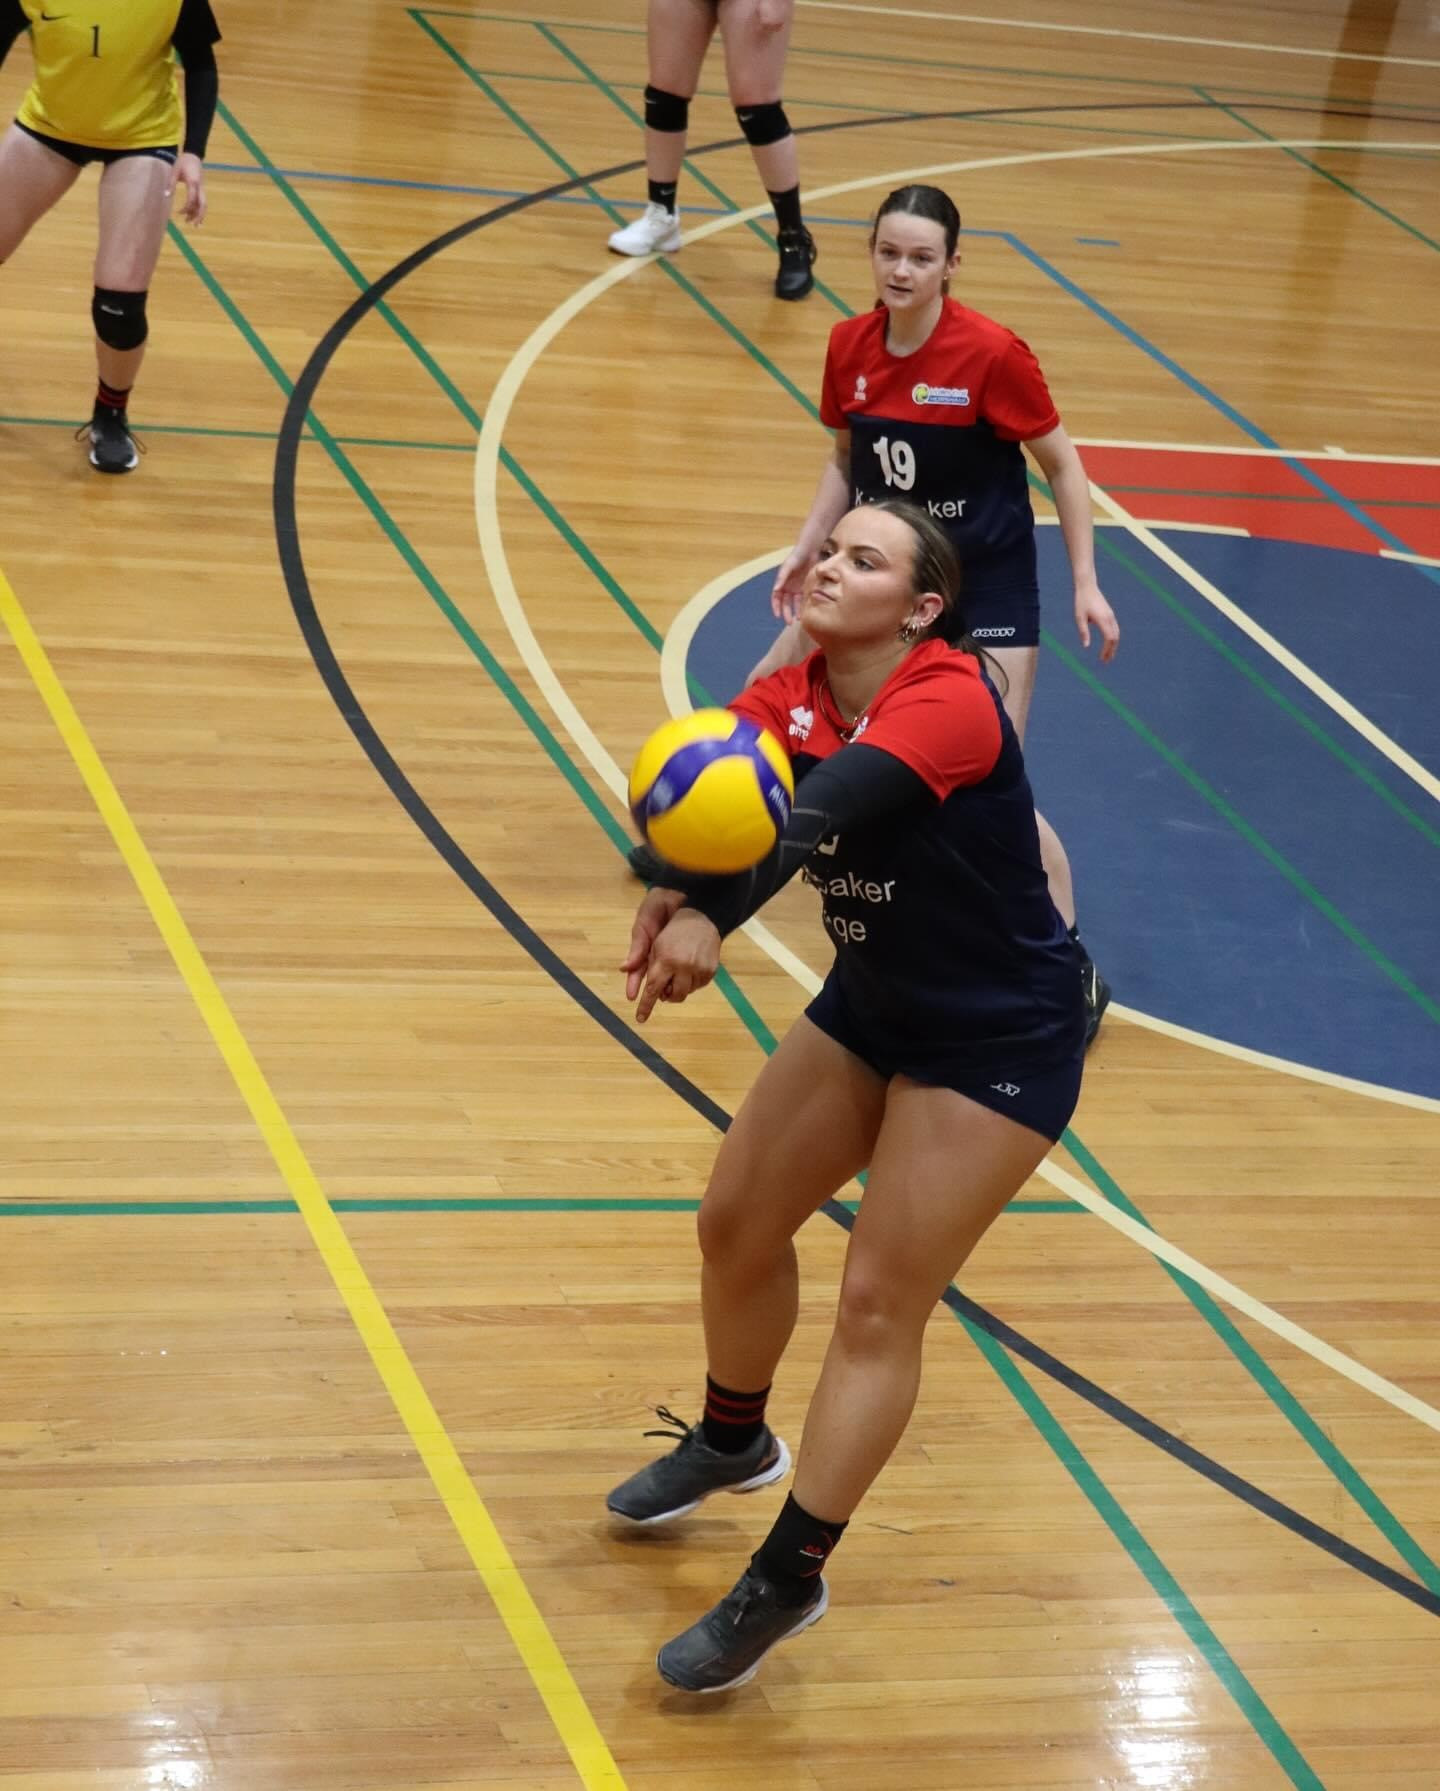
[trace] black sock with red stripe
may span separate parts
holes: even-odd
[[[752,1558],[752,1566],[777,1589],[781,1605],[803,1605],[815,1594],[817,1579],[847,1527],[847,1522],[825,1522],[809,1514],[790,1494],[766,1541]]]
[[[752,1444],[764,1428],[766,1406],[770,1390],[768,1386],[757,1393],[736,1392],[720,1385],[707,1374],[705,1407],[702,1422],[703,1439],[710,1448],[722,1453],[740,1453]]]
[[[97,407],[104,407],[123,414],[126,410],[132,387],[122,391],[108,386],[102,379],[98,383],[96,402]]]

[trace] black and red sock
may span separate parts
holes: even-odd
[[[752,1566],[779,1591],[781,1604],[803,1604],[814,1594],[816,1581],[849,1522],[824,1521],[807,1512],[790,1494],[768,1537],[752,1559]]]
[[[126,411],[132,387],[121,390],[108,386],[102,378],[98,383],[96,401],[97,405],[122,413]]]
[[[705,1403],[702,1427],[704,1441],[711,1448],[722,1453],[739,1453],[751,1446],[764,1429],[766,1405],[770,1390],[768,1386],[758,1392],[737,1392],[722,1386],[707,1374]]]

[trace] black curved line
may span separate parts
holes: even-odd
[[[643,160],[633,161],[579,176],[505,203],[457,226],[421,246],[357,296],[316,345],[289,396],[277,443],[273,489],[273,509],[279,561],[297,622],[317,670],[355,740],[418,829],[483,906],[568,997],[632,1057],[720,1131],[728,1129],[730,1115],[608,1008],[485,877],[424,801],[383,742],[344,674],[315,607],[299,538],[296,497],[299,449],[313,397],[330,363],[355,326],[408,275],[463,238],[553,197],[643,168]],[[951,1286],[942,1302],[1063,1387],[1273,1521],[1433,1615],[1440,1616],[1440,1596],[1319,1525],[1216,1462],[1072,1368]],[[1002,108],[983,113],[906,114],[806,127],[808,133],[934,117],[988,116],[1037,108]],[[834,1200],[820,1210],[848,1230],[855,1216]],[[745,143],[743,136],[691,150],[694,157]],[[1046,110],[1122,110],[1123,106],[1088,105]]]

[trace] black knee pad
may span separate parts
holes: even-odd
[[[745,137],[752,147],[763,147],[778,141],[791,134],[791,126],[781,102],[772,102],[751,107],[738,105],[734,111]]]
[[[148,322],[146,311],[148,292],[125,292],[95,287],[92,305],[92,316],[96,333],[101,342],[118,351],[127,351],[139,348],[147,340]]]
[[[662,132],[677,133],[687,131],[689,99],[652,86],[647,85],[644,91],[644,114],[646,127]]]

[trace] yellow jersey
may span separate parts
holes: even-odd
[[[17,113],[18,122],[36,132],[91,148],[132,150],[180,143],[181,110],[172,40],[181,10],[181,0],[20,0],[30,24],[36,76]]]

